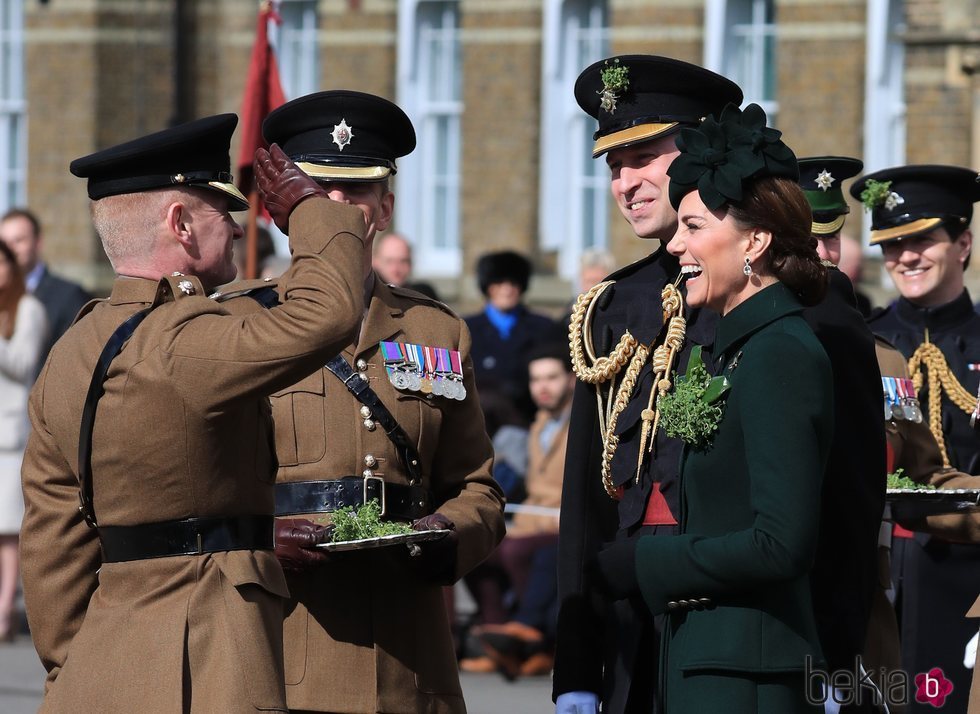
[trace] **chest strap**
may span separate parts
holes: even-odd
[[[355,398],[371,410],[373,419],[380,424],[398,452],[409,476],[412,485],[422,484],[421,460],[415,445],[374,391],[369,387],[369,382],[361,377],[342,356],[338,355],[326,363],[326,368],[338,378]]]

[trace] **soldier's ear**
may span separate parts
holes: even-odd
[[[165,221],[168,232],[171,236],[185,247],[189,247],[192,241],[191,230],[189,220],[190,215],[186,205],[179,201],[173,201],[166,207]]]
[[[394,197],[394,193],[390,191],[386,191],[381,197],[380,204],[380,209],[378,217],[376,221],[376,230],[379,232],[386,230],[390,223],[393,215]]]

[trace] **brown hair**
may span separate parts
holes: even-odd
[[[743,200],[728,204],[729,213],[741,230],[760,228],[772,233],[772,241],[767,252],[767,270],[795,293],[804,306],[819,304],[827,291],[827,269],[821,262],[816,250],[817,241],[811,234],[811,208],[798,183],[785,178],[764,177],[745,183]]]
[[[0,253],[9,265],[10,277],[8,284],[5,288],[0,289],[0,336],[9,340],[13,334],[16,320],[17,308],[20,300],[26,292],[25,282],[13,252],[4,242],[0,241]]]

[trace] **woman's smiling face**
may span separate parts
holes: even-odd
[[[706,307],[724,315],[760,288],[760,284],[744,274],[745,258],[749,255],[754,270],[758,268],[755,261],[757,255],[752,252],[752,231],[741,230],[725,209],[711,211],[703,202],[697,190],[685,194],[679,205],[677,230],[666,249],[679,259],[682,273],[686,275],[686,301],[691,307]]]

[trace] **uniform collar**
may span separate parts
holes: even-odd
[[[402,329],[401,319],[405,313],[399,301],[386,283],[376,277],[370,297],[370,302],[365,319],[362,324],[354,354],[357,355],[398,334]]]
[[[968,292],[965,288],[960,296],[948,303],[934,307],[923,307],[917,306],[903,297],[897,301],[896,308],[899,316],[905,321],[916,326],[931,330],[939,331],[962,324],[962,323],[974,316],[974,307]]]
[[[714,353],[717,358],[731,351],[751,335],[767,325],[785,316],[802,312],[803,308],[790,289],[780,282],[776,282],[747,299],[719,320],[714,345]]]
[[[159,285],[159,281],[133,277],[120,276],[115,279],[109,299],[110,304],[115,305],[130,304],[134,303],[151,304],[155,301]]]

